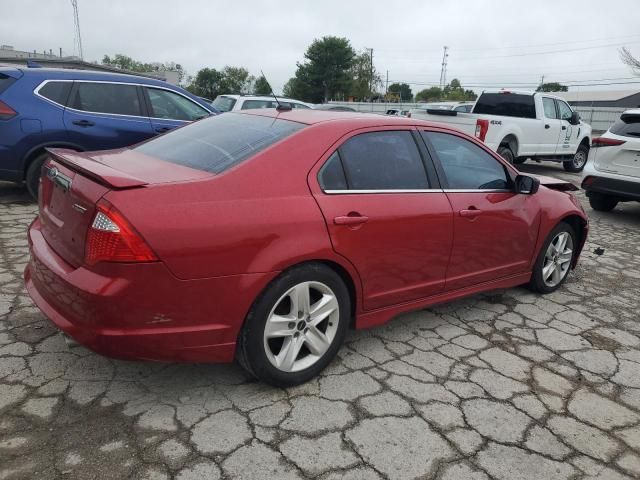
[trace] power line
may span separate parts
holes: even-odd
[[[494,58],[505,58],[529,56],[544,55],[550,54],[565,53],[605,48],[612,47],[617,47],[624,46],[630,44],[640,43],[640,42],[634,42],[618,43],[594,46],[569,49],[547,51],[543,52],[538,52],[520,53],[505,55],[486,56],[472,57],[463,57],[459,60],[467,60],[471,59],[476,60],[482,60]]]

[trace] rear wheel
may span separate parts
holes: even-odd
[[[580,145],[574,156],[572,160],[563,162],[563,166],[566,171],[573,172],[581,172],[586,164],[588,157],[589,148],[584,145]]]
[[[25,180],[26,186],[28,191],[33,198],[37,200],[38,199],[38,195],[42,166],[49,154],[45,152],[35,157],[30,163],[26,173]]]
[[[612,210],[616,207],[618,203],[617,199],[608,195],[592,193],[588,196],[590,205],[594,210],[599,211],[608,212]]]
[[[507,146],[500,146],[496,152],[500,155],[511,164],[515,164],[515,157],[511,149]]]
[[[349,323],[351,310],[349,293],[340,276],[327,266],[317,263],[312,263],[289,269],[273,281],[253,304],[239,338],[237,357],[242,366],[250,373],[261,380],[274,386],[285,387],[306,382],[321,372],[335,356],[344,339]]]
[[[514,159],[514,165],[518,165],[526,163],[527,157],[518,157]]]
[[[541,293],[550,293],[558,289],[565,281],[570,271],[576,244],[577,246],[576,235],[572,227],[568,223],[560,222],[551,232],[548,236],[535,264],[530,282],[530,287],[534,290]]]

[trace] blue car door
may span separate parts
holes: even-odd
[[[159,87],[143,86],[144,95],[146,100],[152,128],[156,134],[165,132],[195,120],[211,115],[209,111],[186,96],[178,92]]]
[[[64,123],[68,133],[69,140],[85,150],[95,150],[121,148],[138,143],[149,138],[155,134],[148,118],[142,93],[138,85],[112,82],[88,81],[82,81],[76,80],[73,85],[69,102],[64,114]]]

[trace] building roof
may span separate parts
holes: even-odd
[[[591,102],[589,101],[598,102],[608,101],[613,102],[618,101],[630,96],[635,95],[640,93],[640,90],[601,90],[599,91],[595,90],[593,91],[579,91],[557,92],[549,92],[554,95],[558,96],[570,102]]]

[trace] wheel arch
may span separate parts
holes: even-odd
[[[579,146],[585,146],[589,151],[591,143],[588,135],[587,135],[582,138],[579,144]]]
[[[576,214],[571,214],[564,217],[559,221],[566,223],[572,227],[578,237],[578,246],[575,250],[572,262],[572,268],[575,268],[578,258],[585,243],[588,229],[588,225],[586,220],[580,216]]]
[[[25,154],[23,162],[23,167],[22,176],[23,180],[26,179],[26,175],[30,165],[40,154],[44,153],[46,148],[66,148],[71,149],[77,151],[82,151],[85,149],[79,145],[75,144],[71,142],[63,141],[53,141],[51,142],[44,143],[33,147]]]
[[[510,149],[514,156],[514,158],[518,158],[519,146],[519,142],[517,137],[515,133],[507,133],[504,137],[500,142],[498,147],[506,146]]]

